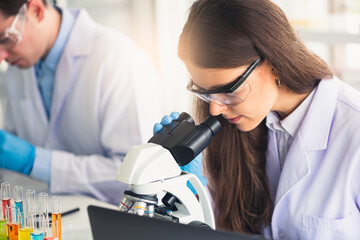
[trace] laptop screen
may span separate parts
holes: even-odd
[[[208,240],[225,240],[260,239],[265,239],[260,236],[254,235],[242,235],[229,232],[211,230],[207,228],[199,227],[176,223],[169,221],[141,216],[100,207],[90,205],[88,208],[88,213],[94,240],[116,239],[133,240],[153,239],[160,240],[199,240],[203,239]]]

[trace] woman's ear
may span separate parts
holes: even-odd
[[[278,76],[278,71],[272,67],[271,69],[272,73],[276,76]]]

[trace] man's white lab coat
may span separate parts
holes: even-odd
[[[96,24],[85,11],[73,11],[76,21],[58,66],[56,73],[50,120],[47,119],[35,77],[34,68],[20,70],[14,67],[9,67],[6,79],[6,91],[2,91],[2,98],[6,105],[4,111],[4,128],[35,146],[53,150],[52,154],[50,190],[54,193],[62,192],[87,194],[111,202],[119,202],[124,189],[115,178],[117,170],[123,158],[131,146],[147,142],[152,135],[153,124],[161,119],[162,115],[161,100],[161,85],[155,70],[150,61],[134,43],[127,37],[117,32]]]

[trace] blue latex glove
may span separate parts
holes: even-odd
[[[35,156],[35,147],[30,144],[24,140],[21,139],[5,131],[0,130],[0,167],[3,168],[23,173],[24,174],[29,174],[32,168],[34,162]]]
[[[154,134],[161,130],[163,127],[163,125],[167,125],[171,123],[174,120],[178,119],[180,115],[178,112],[173,112],[169,115],[165,115],[162,119],[160,123],[155,123],[153,130],[153,132]]]
[[[196,158],[186,165],[181,167],[180,166],[181,170],[196,175],[205,187],[207,183],[207,179],[202,175],[202,153],[200,153]],[[153,131],[154,134],[162,129],[164,125],[168,125],[169,124],[174,120],[178,119],[180,115],[178,112],[173,112],[169,115],[165,115],[162,119],[160,123],[156,123],[154,126]],[[196,191],[192,185],[188,181],[187,185],[192,191],[196,195]]]

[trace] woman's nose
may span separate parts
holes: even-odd
[[[219,115],[228,109],[228,106],[223,104],[220,105],[220,104],[214,102],[210,102],[210,106],[209,111],[211,115],[215,116]]]

